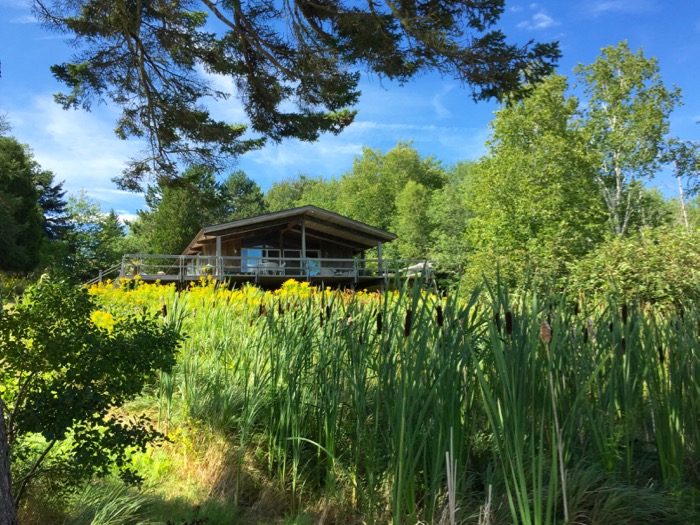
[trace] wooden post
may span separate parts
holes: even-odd
[[[222,249],[221,236],[216,236],[216,269],[217,279],[221,280],[223,276],[223,266],[221,256],[222,258]]]
[[[306,240],[305,221],[303,216],[301,219],[301,256],[302,260],[301,263],[302,267],[305,271],[307,279],[307,281],[309,277],[308,273],[309,273],[307,264],[306,263]]]
[[[382,253],[383,243],[379,242],[377,246],[378,271],[379,275],[383,275],[383,266]]]

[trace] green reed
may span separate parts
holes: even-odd
[[[442,299],[411,286],[368,302],[341,294],[267,298],[265,304],[235,311],[227,302],[193,304],[183,291],[177,309],[184,311],[183,328],[188,335],[175,371],[160,378],[163,415],[200,421],[229,434],[241,452],[254,450],[271,475],[299,503],[319,495],[355,510],[367,523],[437,523],[444,514],[459,523],[477,522],[478,506],[488,498],[492,523],[552,524],[559,523],[639,523],[645,514],[658,523],[692,523],[699,515],[700,459],[700,309],[690,304],[675,311],[657,311],[631,304],[573,305],[558,297],[511,296],[502,288]]]

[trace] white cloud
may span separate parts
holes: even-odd
[[[532,30],[541,30],[560,25],[557,21],[543,11],[541,11],[532,15],[529,19],[522,21],[516,26],[521,29]]]
[[[595,0],[597,1],[584,3],[585,8],[590,15],[597,16],[609,13],[642,13],[651,11],[656,9],[656,4],[654,0]]]
[[[445,96],[451,92],[455,88],[455,84],[449,84],[444,86],[440,91],[431,98],[431,104],[434,110],[437,117],[441,119],[448,118],[452,116],[452,112],[444,105],[443,101]]]
[[[18,16],[9,20],[10,23],[15,24],[34,24],[39,22],[36,17],[30,14]]]
[[[128,212],[129,211],[123,210],[116,210],[117,215],[120,220],[124,225],[128,222],[133,222],[138,216],[137,214]]]
[[[31,7],[31,0],[0,0],[0,6],[15,9],[27,9]]]
[[[135,141],[121,141],[112,132],[115,114],[105,107],[94,113],[82,111],[64,110],[54,103],[51,94],[34,97],[26,108],[8,110],[8,119],[18,140],[30,146],[37,161],[43,168],[53,171],[57,180],[65,180],[64,188],[70,193],[77,193],[84,188],[89,196],[99,201],[103,208],[118,204],[122,207],[127,200],[138,208],[144,196],[116,189],[111,179],[120,174],[130,158],[138,155],[142,145]]]

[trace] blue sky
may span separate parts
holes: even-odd
[[[52,94],[62,89],[51,76],[49,66],[68,59],[72,51],[64,36],[45,31],[31,16],[28,0],[0,0],[0,58],[3,67],[0,82],[0,113],[6,114],[18,139],[30,146],[42,167],[52,170],[70,193],[84,190],[105,209],[112,208],[127,218],[143,205],[142,195],[118,191],[110,179],[120,173],[127,158],[140,152],[139,143],[119,141],[113,134],[117,109],[103,106],[91,112],[63,110],[53,102]],[[432,155],[448,166],[462,160],[475,159],[484,153],[489,123],[497,106],[493,103],[473,103],[469,90],[452,79],[433,74],[424,74],[403,87],[368,75],[361,82],[362,95],[356,121],[340,136],[324,136],[314,144],[291,140],[246,154],[236,163],[264,188],[276,181],[302,173],[313,176],[336,177],[348,170],[364,145],[386,151],[400,141],[411,141],[423,155]],[[700,0],[597,0],[528,2],[509,0],[500,25],[513,42],[559,40],[563,55],[558,72],[570,76],[575,64],[593,62],[602,47],[627,39],[633,49],[643,48],[645,55],[658,58],[665,83],[682,89],[684,105],[672,113],[671,132],[680,138],[698,140],[700,131]],[[245,115],[235,98],[215,106],[215,115],[241,122]],[[655,183],[666,195],[672,195],[675,187],[669,177],[659,177]],[[225,78],[211,78],[219,87],[230,91],[233,85]]]

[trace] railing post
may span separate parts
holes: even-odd
[[[354,279],[356,285],[359,281],[359,274],[358,263],[358,259],[354,258],[353,260],[354,274]]]
[[[103,271],[101,268],[99,271],[98,278],[100,283],[104,282],[103,281]]]

